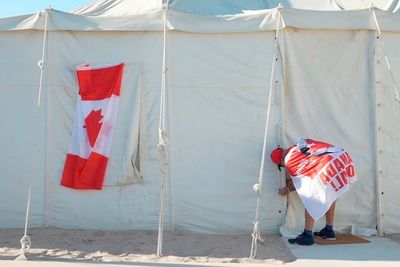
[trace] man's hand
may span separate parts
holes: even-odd
[[[280,188],[278,191],[279,195],[283,196],[287,196],[288,195],[290,191],[289,187],[285,186],[287,187]]]

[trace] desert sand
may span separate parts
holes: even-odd
[[[41,228],[39,229],[29,229],[28,234],[31,239],[32,247],[26,255],[28,260],[35,261],[105,262],[109,263],[118,262],[156,262],[199,263],[283,263],[294,262],[296,258],[287,247],[284,239],[278,235],[263,235],[265,242],[258,245],[257,259],[249,259],[251,240],[251,234],[231,235],[203,235],[177,231],[164,232],[163,257],[159,257],[155,255],[157,247],[157,231],[115,231],[93,230],[70,230],[55,228]],[[19,241],[24,233],[23,229],[0,229],[0,260],[13,260],[21,253]]]

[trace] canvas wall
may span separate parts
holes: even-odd
[[[42,156],[28,148],[31,159],[27,164],[33,164],[39,173],[34,179],[32,214],[36,214],[37,220],[31,219],[30,225],[34,227],[48,225],[66,228],[93,229],[156,229],[158,224],[160,180],[157,128],[159,117],[159,98],[161,74],[162,33],[131,32],[119,33],[113,32],[93,33],[62,31],[49,32],[42,98],[40,109],[43,114],[39,123],[33,125],[31,132],[36,134],[28,137],[29,142],[41,141]],[[167,57],[168,67],[167,115],[169,140],[169,173],[167,180],[165,219],[167,229],[182,229],[205,233],[229,233],[248,232],[252,230],[257,197],[252,188],[254,183],[258,182],[264,126],[266,117],[266,98],[268,91],[273,49],[273,32],[241,34],[196,34],[173,32],[168,37]],[[104,191],[75,191],[59,185],[62,170],[71,134],[76,102],[77,90],[73,67],[83,62],[105,63],[119,61],[126,62],[118,122],[105,183]],[[271,165],[267,160],[265,191],[261,208],[263,230],[276,232],[285,215],[285,201],[275,196],[280,181]],[[14,180],[21,174],[16,171],[18,164],[15,160],[1,167],[9,174],[13,191],[22,189],[19,201],[8,207],[9,216],[1,222],[3,227],[23,227],[26,193],[30,177],[20,178],[20,189]],[[14,116],[26,116],[33,114],[39,72],[36,68],[36,55],[40,59],[41,41],[42,35],[35,31],[21,31],[21,38],[29,38],[33,34],[37,40],[36,51],[30,51],[29,60],[22,63],[30,75],[31,96],[24,95],[24,100],[33,102],[32,106],[18,109],[20,103],[14,104],[16,112]],[[133,144],[140,130],[139,148],[140,169],[144,179],[143,185],[138,183],[130,164],[137,147]],[[16,144],[2,144],[6,150],[14,145],[21,151],[24,145],[17,140],[23,139],[26,132],[9,129],[1,134],[8,135],[12,134]],[[277,141],[276,126],[279,116],[271,119],[272,128],[270,137]],[[11,200],[16,197],[8,189]],[[4,95],[8,97],[13,94],[6,91]],[[276,144],[268,144],[269,151]],[[27,168],[20,168],[23,173]]]
[[[44,162],[46,146],[45,131],[46,110],[42,104],[38,109],[37,104],[39,76],[40,72],[36,62],[40,59],[41,53],[42,35],[35,31],[12,32],[0,32],[1,52],[0,90],[1,94],[0,101],[0,121],[2,126],[0,133],[0,149],[2,153],[0,168],[1,177],[0,196],[0,209],[3,214],[0,219],[0,227],[22,227],[24,223],[29,184],[31,183],[34,192],[31,199],[31,210],[30,221],[33,226],[39,226],[44,224],[45,200],[45,192],[44,183],[45,169]],[[27,42],[30,46],[24,46]]]
[[[375,71],[375,89],[376,101],[375,105],[376,115],[376,137],[378,146],[377,151],[377,177],[379,177],[379,189],[377,195],[380,199],[380,204],[378,214],[381,218],[382,224],[381,228],[383,233],[399,233],[399,227],[400,215],[396,211],[400,202],[400,196],[398,193],[400,190],[400,185],[398,179],[400,171],[399,166],[400,156],[398,152],[400,119],[399,114],[400,102],[395,100],[396,94],[394,88],[399,86],[400,64],[400,50],[398,45],[398,41],[400,36],[398,33],[384,33],[381,39],[384,44],[384,50],[379,39],[376,39],[374,59]],[[392,72],[392,76],[387,66],[385,55],[387,56]]]
[[[158,221],[160,184],[159,155],[157,150],[162,51],[162,32],[106,32],[50,31],[48,41],[45,80],[40,108],[36,108],[39,73],[36,62],[41,58],[42,31],[1,32],[1,58],[4,68],[0,75],[2,125],[6,125],[0,133],[2,151],[10,151],[3,157],[1,166],[0,209],[5,215],[0,218],[0,227],[23,227],[28,186],[32,180],[33,187],[30,220],[30,227],[52,226],[85,229],[157,229]],[[257,198],[251,186],[258,181],[274,47],[274,32],[222,34],[190,33],[175,31],[169,33],[167,45],[167,117],[169,174],[167,179],[165,218],[166,229],[183,229],[200,233],[248,233],[252,231]],[[344,147],[354,157],[359,181],[338,202],[336,225],[358,231],[374,229],[377,223],[377,170],[383,170],[381,185],[383,191],[381,209],[384,213],[383,227],[386,233],[398,232],[400,228],[395,206],[398,202],[396,168],[397,121],[397,103],[393,101],[389,75],[384,65],[377,64],[377,60],[384,62],[373,31],[298,30],[286,28],[280,38],[280,50],[273,87],[267,151],[278,145],[291,145],[301,136],[319,139]],[[101,191],[75,191],[59,186],[60,178],[71,134],[77,90],[72,66],[83,62],[108,63],[121,60],[126,63],[123,84],[123,93],[112,151],[114,160],[108,171],[105,188]],[[264,189],[260,210],[260,224],[262,232],[277,232],[279,228],[283,234],[293,234],[302,229],[303,207],[294,192],[289,196],[289,207],[286,211],[286,199],[278,196],[277,191],[285,179],[270,162],[268,152],[264,175]],[[395,73],[399,72],[397,34],[385,34],[386,45]],[[131,166],[133,156],[138,151],[144,183],[139,184]]]

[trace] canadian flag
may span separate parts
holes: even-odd
[[[61,181],[61,185],[75,189],[92,189],[101,190],[103,185],[112,142],[112,138],[116,120],[121,88],[121,83],[124,63],[110,65],[94,66],[88,64],[84,64],[77,66],[76,71],[79,88],[79,94],[77,100],[77,107],[71,141],[64,168]]]

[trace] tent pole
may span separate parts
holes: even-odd
[[[160,153],[160,172],[161,176],[160,187],[160,201],[159,224],[158,235],[157,250],[156,255],[160,258],[163,254],[163,242],[164,210],[164,187],[167,174],[167,159],[166,150],[167,136],[165,126],[165,116],[166,108],[165,110],[166,100],[166,76],[167,72],[166,61],[166,51],[167,29],[167,13],[169,4],[169,0],[167,0],[163,5],[163,51],[162,74],[161,81],[160,104],[160,116],[158,132],[159,138],[158,148]]]
[[[262,154],[259,175],[259,182],[252,187],[257,194],[257,202],[255,218],[253,222],[254,226],[253,228],[251,249],[249,258],[254,259],[257,253],[257,242],[262,242],[264,241],[261,236],[259,225],[259,209],[261,201],[262,190],[264,169],[265,161],[266,148],[269,124],[270,113],[272,94],[275,82],[275,68],[277,60],[278,60],[279,36],[280,25],[282,17],[283,6],[280,3],[277,8],[278,14],[277,18],[275,36],[274,55],[272,61],[272,67],[270,79],[269,94],[268,98],[267,111],[265,126]]]
[[[40,76],[38,92],[37,105],[37,110],[39,110],[41,101],[41,94],[43,85],[44,69],[44,65],[46,49],[47,45],[48,19],[48,15],[50,8],[45,10],[39,13],[45,16],[44,27],[43,41],[42,50],[42,55],[41,60],[38,61],[38,66],[40,69]],[[24,234],[20,241],[21,245],[21,252],[19,256],[14,260],[27,260],[25,255],[29,250],[31,246],[31,241],[30,237],[27,233],[29,219],[30,203],[31,201],[32,183],[30,180],[29,185],[26,210],[24,230]],[[35,143],[35,148],[37,147]],[[34,164],[31,165],[34,166]]]

